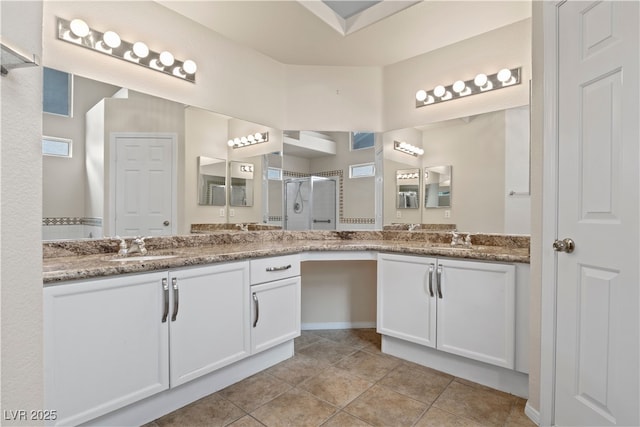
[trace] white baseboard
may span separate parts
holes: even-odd
[[[540,415],[539,411],[535,409],[530,405],[529,401],[528,400],[525,406],[525,415],[538,426],[540,425]]]
[[[302,323],[301,328],[303,330],[317,330],[340,329],[351,329],[376,328],[376,322],[325,322],[321,323]]]

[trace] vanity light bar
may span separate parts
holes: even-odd
[[[468,96],[486,92],[520,84],[521,82],[521,67],[511,69],[505,68],[491,75],[479,74],[473,79],[465,81],[459,80],[447,86],[439,85],[433,89],[428,91],[421,89],[416,92],[416,108],[461,98]]]
[[[234,149],[254,145],[261,143],[268,142],[269,140],[269,136],[268,132],[259,132],[257,133],[248,135],[248,136],[237,137],[232,139],[229,139],[227,143],[229,147],[231,147]]]
[[[413,173],[398,173],[396,177],[398,178],[396,179],[418,179],[419,177],[419,173],[417,172]]]
[[[406,142],[394,141],[394,149],[402,152],[416,157],[424,154],[424,150],[421,148],[415,146]]]
[[[197,66],[193,60],[188,59],[184,61],[177,60],[169,51],[157,52],[151,51],[146,44],[140,41],[133,43],[122,40],[116,32],[112,31],[101,32],[91,29],[82,19],[74,19],[70,21],[58,17],[58,39],[99,52],[128,62],[133,63],[194,83]]]

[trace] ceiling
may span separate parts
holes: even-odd
[[[335,5],[336,1],[259,0],[255,1],[233,0],[226,1],[210,0],[156,0],[162,5],[205,26],[231,40],[260,52],[281,63],[299,65],[350,66],[386,66],[531,17],[531,3],[527,0],[505,1],[405,1],[401,0],[363,1],[368,7],[358,12],[358,1],[342,1],[345,5]]]

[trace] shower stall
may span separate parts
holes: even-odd
[[[301,178],[289,179],[285,180],[285,209],[284,228],[288,230],[335,230],[337,221],[336,207],[337,185],[337,178],[327,178],[315,176]]]

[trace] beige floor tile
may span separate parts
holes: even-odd
[[[325,339],[321,339],[321,340],[301,349],[299,353],[313,358],[325,363],[333,364],[358,350],[353,347],[349,346]]]
[[[378,384],[386,387],[419,401],[429,404],[433,403],[451,382],[453,378],[448,375],[440,373],[437,371],[411,364],[411,365],[403,363],[392,371],[378,383]]]
[[[264,425],[249,415],[245,415],[245,416],[234,422],[227,427],[264,427]]]
[[[343,407],[361,394],[374,384],[360,378],[354,376],[345,371],[332,366],[326,369],[319,374],[299,385],[298,387],[308,392],[321,399],[339,407]]]
[[[292,385],[296,385],[320,373],[325,368],[330,365],[327,363],[302,354],[296,354],[291,358],[268,369],[266,372],[281,380],[282,380]]]
[[[366,351],[377,353],[381,353],[381,334],[377,333],[375,329],[355,329],[355,333],[359,338],[363,344],[360,348]]]
[[[322,339],[321,337],[315,334],[311,331],[301,331],[301,335],[294,339],[294,350],[296,353],[301,349],[310,345]]]
[[[323,401],[300,389],[293,388],[262,406],[251,413],[252,416],[262,423],[269,427],[276,426],[290,426],[294,427],[315,426],[320,425],[336,412],[337,408]]]
[[[453,414],[471,418],[487,425],[502,426],[506,421],[510,413],[512,405],[514,401],[514,397],[505,397],[503,393],[474,387],[455,381],[453,381],[438,398],[433,404],[434,407],[444,410]]]
[[[343,411],[341,411],[332,417],[326,422],[321,427],[370,427],[371,425]]]
[[[335,366],[345,370],[350,373],[366,380],[375,381],[379,380],[389,373],[393,369],[401,363],[398,359],[383,355],[377,355],[362,351],[359,351],[338,362]]]
[[[472,419],[452,414],[434,407],[431,407],[413,427],[482,427],[482,424]]]
[[[461,378],[455,377],[455,381],[475,388],[483,390],[490,391],[496,394],[501,395],[507,398],[513,399],[517,398],[517,396],[498,390],[492,388],[472,381]]]
[[[518,397],[516,401],[512,407],[510,414],[504,427],[534,427],[536,424],[525,414],[525,410],[526,400]]]
[[[221,396],[248,412],[253,410],[283,393],[293,386],[268,374],[261,372],[226,388],[219,392]]]
[[[427,405],[388,389],[380,386],[375,385],[354,401],[345,407],[345,411],[373,425],[389,427],[394,426],[410,426],[420,417],[427,407]]]
[[[361,334],[359,334],[357,329],[351,329],[349,330],[318,330],[314,331],[315,334],[323,338],[327,339],[346,345],[359,348],[363,347],[367,344],[366,340],[362,338]]]
[[[214,394],[197,401],[178,410],[166,415],[154,422],[160,427],[185,426],[193,426],[191,427],[204,426],[210,427],[219,426],[224,426],[244,416],[245,412],[232,403],[222,398],[218,394]]]

